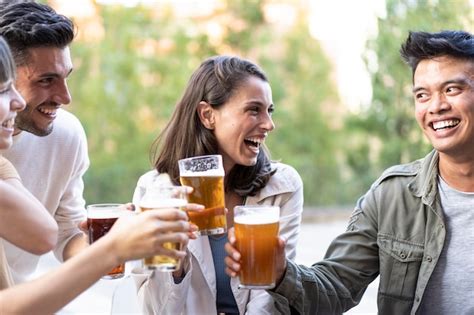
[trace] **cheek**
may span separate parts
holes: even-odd
[[[426,109],[424,107],[420,106],[416,106],[415,109],[415,117],[418,123],[421,127],[423,124],[423,123],[426,113]]]
[[[7,117],[9,112],[9,108],[10,108],[9,102],[2,98],[1,100],[0,98],[0,122],[3,122]]]

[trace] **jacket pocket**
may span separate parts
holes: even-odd
[[[415,243],[410,241],[402,240],[390,235],[379,233],[377,240],[379,248],[380,270],[380,279],[379,294],[396,300],[412,301],[415,294],[416,287],[419,271],[423,257],[424,252],[424,248],[423,244]]]

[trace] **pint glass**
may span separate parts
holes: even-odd
[[[147,187],[146,191],[139,203],[140,211],[159,210],[174,208],[183,210],[187,203],[186,192],[185,188],[180,186],[152,186]],[[179,260],[174,258],[162,255],[155,255],[144,259],[144,266],[148,269],[162,271],[173,271],[179,269]],[[179,243],[174,243],[168,242],[163,244],[163,247],[169,249],[180,250],[183,246]]]
[[[123,204],[93,204],[88,206],[87,207],[87,219],[89,243],[91,244],[107,234],[118,218],[124,215],[131,215],[133,212],[127,210]],[[102,279],[114,279],[123,277],[125,270],[125,262],[113,268],[107,275],[102,277]]]
[[[200,156],[179,160],[180,181],[182,185],[193,187],[193,191],[188,198],[189,202],[204,205],[205,210],[198,212],[187,212],[191,222],[198,226],[200,235],[206,235],[221,234],[226,232],[227,228],[225,209],[224,188],[224,172],[221,155],[208,155],[206,156]]]
[[[234,209],[234,224],[237,250],[241,253],[241,268],[239,276],[240,282],[239,288],[246,289],[269,289],[275,287],[276,269],[275,258],[278,238],[279,222],[279,206],[256,206],[236,206]]]

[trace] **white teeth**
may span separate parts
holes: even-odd
[[[263,139],[259,138],[247,138],[244,140],[252,142],[258,145],[260,145],[263,141]]]
[[[13,118],[6,121],[3,124],[2,122],[2,127],[4,127],[10,129],[14,127],[14,119]]]
[[[48,115],[52,115],[56,113],[56,109],[39,108],[38,108],[39,111],[43,113]]]
[[[433,123],[433,127],[435,130],[444,129],[444,128],[456,126],[460,121],[456,119],[452,119],[454,120],[447,120],[435,122]]]

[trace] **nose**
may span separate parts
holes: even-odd
[[[445,95],[442,93],[437,93],[432,96],[432,101],[431,101],[428,109],[431,114],[434,114],[441,113],[450,109],[452,107],[451,106]]]
[[[270,114],[267,113],[263,119],[262,124],[262,128],[266,130],[267,132],[272,131],[275,127],[275,125]]]
[[[58,84],[56,88],[55,93],[52,99],[55,103],[66,105],[70,103],[71,101],[71,96],[68,87],[66,79],[62,79]]]
[[[15,87],[16,86],[12,86],[12,92],[13,94],[10,103],[10,109],[13,111],[21,111],[25,108],[26,104],[23,98],[19,93]]]

